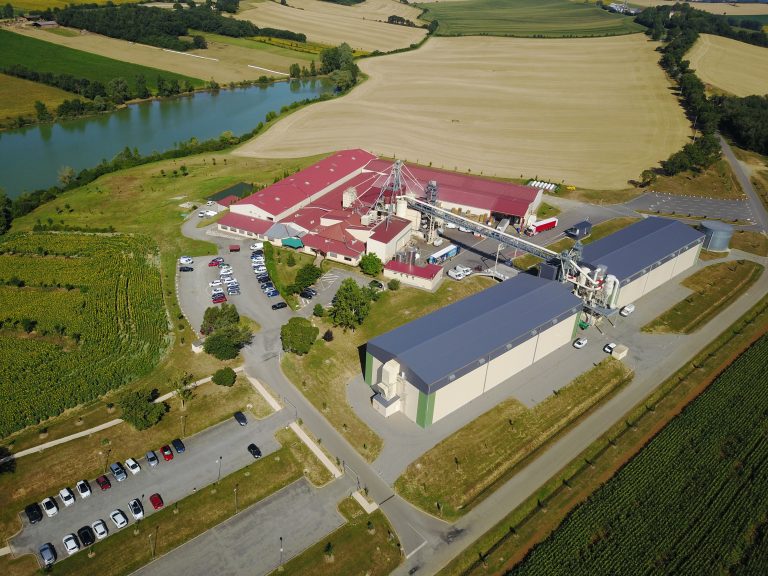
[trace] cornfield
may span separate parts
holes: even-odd
[[[25,233],[12,235],[0,241],[0,357],[3,369],[0,373],[0,437],[60,413],[64,410],[95,398],[149,372],[157,363],[167,344],[168,326],[163,303],[156,245],[147,237],[66,233]]]

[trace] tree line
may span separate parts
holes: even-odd
[[[688,170],[698,170],[708,167],[720,157],[720,146],[715,134],[718,129],[732,136],[740,145],[757,151],[756,146],[760,146],[759,128],[763,128],[763,141],[768,130],[765,126],[766,107],[759,104],[760,97],[750,98],[748,103],[742,103],[746,99],[731,97],[707,97],[704,84],[696,75],[685,56],[699,37],[699,33],[707,33],[734,39],[758,46],[768,46],[768,37],[764,32],[734,29],[727,18],[695,9],[686,3],[672,6],[659,6],[646,9],[637,16],[635,21],[647,27],[647,34],[655,40],[664,40],[660,65],[678,84],[682,103],[690,120],[701,135],[665,160],[661,162],[663,174],[672,175]],[[646,183],[651,171],[644,171],[642,179]]]
[[[225,17],[209,4],[191,6],[187,9],[168,10],[131,4],[113,5],[82,4],[46,10],[40,13],[43,18],[56,21],[60,25],[81,29],[111,37],[179,51],[207,47],[204,38],[198,36],[191,40],[181,40],[179,36],[187,36],[190,28],[231,37],[267,36],[301,42],[306,42],[306,35],[286,30],[267,28],[260,28],[248,21]]]

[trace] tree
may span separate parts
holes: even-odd
[[[114,103],[119,105],[130,99],[130,89],[126,80],[120,77],[116,77],[109,81],[106,86],[107,97]]]
[[[199,35],[194,35],[193,38],[193,45],[195,49],[206,49],[207,47],[207,42],[205,38],[203,36]]]
[[[394,291],[395,291],[399,290],[401,282],[397,279],[391,279],[387,284],[388,289]]]
[[[232,325],[237,325],[240,321],[240,317],[235,304],[224,304],[219,307],[210,307],[205,310],[203,321],[200,332],[204,334],[209,334],[216,330]]]
[[[73,168],[69,166],[64,166],[59,169],[58,175],[58,179],[60,184],[64,187],[68,186],[75,178],[75,172]]]
[[[314,76],[313,77],[317,75],[316,65],[314,60],[313,59],[310,63],[309,72],[310,76]]]
[[[236,374],[234,370],[230,367],[226,367],[216,371],[212,377],[212,381],[219,386],[223,386],[230,387],[234,385],[236,378]]]
[[[312,345],[318,337],[319,329],[312,325],[310,321],[304,318],[294,317],[281,327],[281,338],[283,350],[292,352],[301,355],[308,353]]]
[[[227,335],[222,332],[215,332],[206,338],[204,345],[204,351],[221,360],[227,360],[234,359],[239,354],[239,348]]]
[[[42,122],[46,122],[52,120],[52,116],[43,102],[36,100],[34,104],[38,121]]]
[[[322,317],[325,315],[325,311],[324,307],[320,304],[319,303],[314,305],[313,311],[313,315],[317,317]]]
[[[290,65],[289,70],[289,74],[290,78],[299,78],[301,75],[301,69],[299,63],[295,63]]]
[[[10,3],[6,3],[3,9],[3,18],[13,18],[14,14],[14,10],[12,5]]]
[[[294,254],[291,252],[289,252],[286,262],[287,267],[292,267],[296,265],[296,260]]]
[[[147,86],[146,77],[142,74],[137,74],[135,82],[135,94],[136,98],[143,99],[150,97],[150,92]]]
[[[330,311],[330,316],[335,325],[347,328],[354,329],[356,325],[361,324],[370,311],[370,301],[352,278],[346,278],[341,284],[336,294],[336,301]]]
[[[166,410],[166,406],[162,403],[153,403],[151,400],[151,394],[146,391],[131,391],[123,394],[117,402],[122,412],[122,419],[129,423],[138,430],[144,430],[158,423],[161,419]]]
[[[174,390],[181,403],[181,409],[186,410],[186,402],[192,399],[193,395],[193,390],[187,386],[192,382],[192,378],[191,374],[185,372],[185,373],[176,379],[174,385]]]
[[[4,191],[0,187],[0,235],[5,234],[10,228],[13,220],[12,211],[12,203]]]
[[[298,270],[294,283],[288,288],[291,293],[298,293],[311,285],[322,276],[322,271],[317,267],[312,264],[306,264]]]
[[[363,256],[360,260],[360,268],[364,274],[372,276],[378,276],[383,270],[383,264],[379,257],[374,253],[370,253]]]

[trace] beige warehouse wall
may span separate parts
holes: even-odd
[[[620,288],[619,296],[617,302],[617,307],[622,307],[640,298],[645,292],[645,286],[647,279],[647,275],[644,275],[639,278]]]
[[[401,409],[407,418],[416,423],[419,398],[419,390],[409,382],[405,380],[403,387],[403,392],[401,398]]]
[[[535,357],[534,361],[537,361],[562,346],[569,343],[573,334],[573,330],[576,320],[577,314],[573,314],[563,321],[539,334],[536,349]]]
[[[502,355],[492,360],[488,370],[487,380],[485,384],[485,392],[504,381],[533,363],[536,349],[537,337],[533,337],[506,352]]]
[[[675,260],[675,265],[673,273],[673,276],[681,273],[695,265],[702,246],[698,245],[692,248],[691,248],[679,256]]]
[[[448,415],[482,394],[487,368],[488,367],[484,364],[437,391],[436,393],[433,416],[433,423]]]
[[[649,272],[647,281],[645,287],[645,294],[660,286],[670,280],[673,274],[676,262],[676,258],[674,258]]]

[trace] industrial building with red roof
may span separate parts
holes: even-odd
[[[219,219],[218,228],[222,231],[273,242],[300,246],[306,252],[317,253],[327,258],[354,265],[367,253],[375,253],[386,263],[409,242],[412,233],[419,230],[420,215],[412,210],[394,215],[394,196],[407,192],[422,197],[425,184],[435,180],[439,186],[438,201],[442,208],[484,217],[501,216],[523,225],[533,217],[541,199],[541,191],[533,188],[425,167],[407,167],[408,179],[414,186],[402,182],[400,192],[394,192],[391,179],[393,163],[379,159],[365,150],[353,149],[335,153],[317,163],[260,190],[230,205],[230,213]]]

